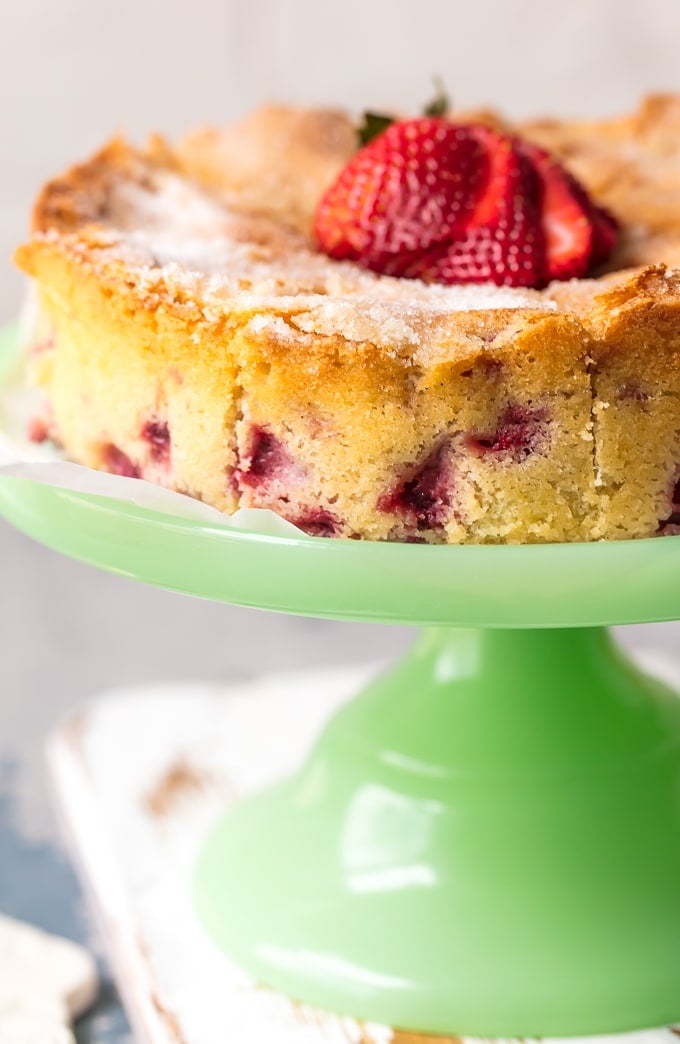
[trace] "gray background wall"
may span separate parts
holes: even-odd
[[[343,4],[304,0],[193,0],[193,4],[169,0],[0,0],[0,321],[7,321],[18,308],[22,283],[8,262],[12,249],[25,233],[31,200],[43,180],[120,129],[138,139],[152,129],[174,134],[199,122],[226,121],[265,99],[416,109],[430,91],[432,73],[442,73],[458,106],[499,105],[515,116],[543,112],[595,114],[626,110],[642,93],[655,89],[680,89],[680,4],[675,0],[560,0],[486,0],[397,2],[386,0],[344,0]],[[0,521],[0,906],[70,934],[84,934],[85,924],[74,884],[52,847],[54,832],[41,761],[43,737],[65,708],[110,685],[146,679],[225,676],[252,670],[398,654],[411,634],[405,629],[296,620],[204,603],[144,588],[65,560],[32,544]],[[623,640],[676,648],[680,624],[628,630]],[[119,1039],[115,1017],[106,1039]]]

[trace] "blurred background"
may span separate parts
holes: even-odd
[[[9,259],[26,231],[32,199],[43,181],[120,130],[138,140],[154,129],[173,136],[198,123],[227,121],[269,99],[361,108],[387,106],[415,112],[430,95],[433,74],[442,74],[457,107],[496,106],[517,117],[540,113],[595,115],[626,111],[647,91],[680,89],[680,4],[675,0],[570,0],[563,4],[548,0],[352,0],[324,4],[308,0],[192,0],[119,0],[107,4],[83,0],[6,0],[0,15],[0,322],[11,320],[19,306],[23,286]],[[60,558],[0,523],[0,909],[96,945],[75,879],[60,850],[42,762],[43,739],[65,710],[105,687],[149,680],[228,677],[259,670],[395,656],[412,636],[407,629],[299,620],[210,604],[147,589]],[[79,1034],[82,1040],[125,1041],[125,1022],[110,993]],[[627,629],[619,633],[624,643],[672,650],[678,647],[679,624]]]

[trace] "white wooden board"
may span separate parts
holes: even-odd
[[[316,1012],[255,985],[209,941],[192,911],[190,882],[194,862],[208,831],[227,805],[286,775],[299,763],[328,717],[366,682],[375,667],[263,677],[226,686],[190,684],[132,688],[103,695],[71,715],[50,740],[49,761],[68,835],[100,919],[116,977],[139,1042],[154,1044],[422,1044],[426,1038]],[[668,1029],[610,1039],[633,1044],[679,1044],[677,1031]],[[680,670],[661,666],[659,673],[673,674],[680,685]]]

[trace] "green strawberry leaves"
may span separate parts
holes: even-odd
[[[363,113],[363,121],[358,129],[358,133],[360,146],[364,146],[375,138],[394,122],[395,117],[368,111]]]
[[[396,121],[397,117],[372,111],[365,111],[357,131],[359,142],[359,147],[365,146]],[[440,77],[434,77],[434,84],[436,93],[432,100],[422,109],[422,116],[446,116],[451,107],[450,100],[443,81]]]

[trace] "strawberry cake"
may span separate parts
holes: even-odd
[[[119,139],[45,187],[35,205],[32,237],[17,253],[18,264],[36,282],[42,321],[31,352],[31,377],[45,392],[45,414],[33,425],[34,437],[57,440],[69,458],[95,468],[160,483],[230,512],[245,506],[272,509],[313,536],[437,543],[526,543],[634,538],[680,533],[680,271],[680,96],[650,98],[630,117],[592,123],[555,121],[510,125],[493,113],[431,114],[412,119],[374,117],[360,125],[344,113],[268,107],[233,128],[199,130],[173,145],[156,138],[141,150]]]

